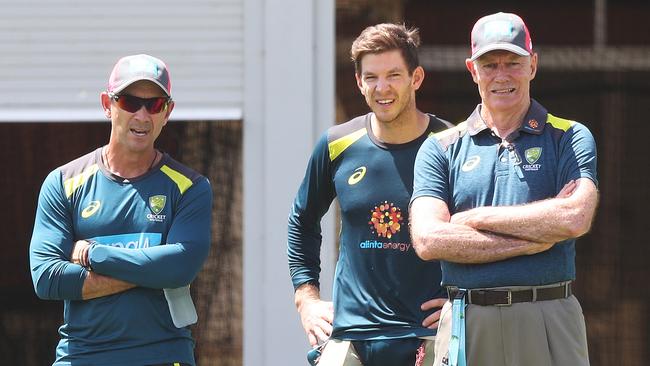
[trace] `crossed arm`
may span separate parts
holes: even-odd
[[[460,263],[487,263],[523,255],[532,255],[549,249],[557,242],[580,236],[588,232],[596,209],[598,197],[597,189],[592,181],[586,178],[581,178],[567,184],[556,197],[519,206],[479,207],[451,216],[445,202],[435,197],[420,197],[414,200],[411,206],[411,230],[414,248],[419,256],[425,260],[443,260]]]
[[[125,291],[137,286],[134,284],[107,276],[101,275],[91,271],[87,270],[85,279],[82,288],[82,300],[86,300],[110,295]],[[85,240],[78,240],[73,247],[70,262],[89,268],[88,253],[91,244]]]
[[[179,287],[190,283],[199,270],[209,251],[212,194],[207,180],[200,182],[187,191],[177,211],[167,235],[167,244],[138,249],[116,248],[104,245],[92,246],[85,240],[76,240],[66,200],[61,191],[58,173],[54,172],[48,176],[40,194],[33,235],[30,245],[30,263],[35,291],[40,298],[59,300],[85,300],[118,293],[137,286],[161,289]],[[88,265],[91,261],[93,271],[88,271]]]

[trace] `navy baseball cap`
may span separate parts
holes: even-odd
[[[488,52],[495,50],[504,50],[509,51],[521,56],[528,56],[532,55],[532,42],[529,31],[521,18],[517,14],[499,12],[480,18],[475,24],[471,33],[471,60],[473,61]]]
[[[109,79],[107,91],[117,94],[135,82],[142,80],[147,80],[156,84],[164,91],[167,96],[171,97],[171,82],[169,72],[167,67],[163,61],[155,57],[144,54],[139,54],[124,57],[118,60],[113,69]]]

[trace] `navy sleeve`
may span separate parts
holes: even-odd
[[[61,174],[59,170],[55,170],[47,176],[41,188],[37,205],[34,227],[29,250],[31,275],[36,294],[39,298],[55,300],[80,300],[82,296],[82,287],[87,273],[85,269],[79,265],[70,262],[70,258],[74,241],[72,222],[68,202],[62,190]]]
[[[167,236],[167,244],[139,249],[121,248],[103,245],[93,245],[90,251],[89,256],[92,268],[98,273],[129,282],[140,286],[152,288],[175,288],[187,285],[192,281],[200,269],[209,252],[211,237],[211,217],[212,193],[210,185],[206,178],[200,177],[182,196]]]
[[[319,287],[321,234],[320,221],[327,211],[335,196],[335,191],[332,176],[327,139],[326,133],[320,138],[315,147],[307,167],[306,173],[294,201],[288,220],[288,247],[287,251],[290,273],[295,290],[304,283],[310,282]]]
[[[411,203],[418,197],[427,196],[435,197],[445,201],[449,205],[450,200],[449,173],[448,162],[444,151],[434,136],[427,139],[420,148],[417,154],[414,166],[414,185]]]
[[[558,186],[561,187],[569,181],[581,178],[590,178],[597,186],[597,160],[595,140],[589,130],[582,124],[574,122],[571,128],[564,134],[560,143],[560,152],[558,174],[559,182]]]

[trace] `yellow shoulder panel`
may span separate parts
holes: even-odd
[[[173,180],[177,185],[182,195],[193,183],[192,181],[182,174],[166,165],[164,165],[159,169]]]
[[[75,190],[81,186],[93,175],[97,172],[99,168],[97,164],[93,164],[87,168],[82,173],[75,176],[64,181],[63,185],[65,190],[66,198],[68,198],[73,194]]]
[[[551,124],[554,128],[560,129],[566,132],[569,128],[575,124],[575,121],[565,119],[554,116],[548,112],[547,117],[547,123]]]
[[[365,127],[361,129],[337,139],[329,143],[328,145],[330,160],[331,161],[335,160],[341,153],[360,138],[368,133]]]

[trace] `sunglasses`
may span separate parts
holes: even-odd
[[[157,114],[164,110],[171,101],[170,97],[141,98],[126,94],[116,95],[118,94],[108,93],[109,97],[116,102],[119,108],[131,113],[135,113],[141,109],[143,105],[150,114]]]

